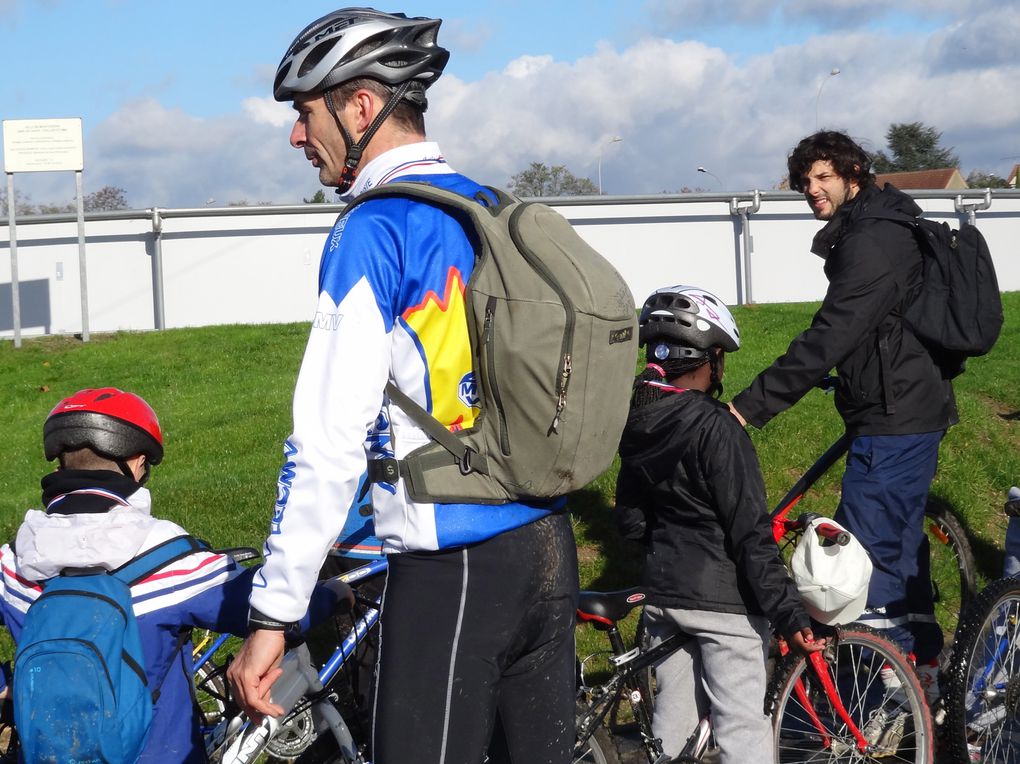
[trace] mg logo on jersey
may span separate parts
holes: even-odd
[[[470,408],[480,408],[480,399],[474,372],[473,371],[464,375],[459,383],[458,390],[458,398],[464,405]]]

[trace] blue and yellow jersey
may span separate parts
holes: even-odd
[[[390,380],[451,430],[470,427],[479,412],[466,315],[465,290],[475,262],[475,246],[459,221],[433,206],[404,198],[379,198],[365,203],[339,218],[326,241],[320,266],[319,300],[294,396],[294,431],[285,444],[285,462],[278,485],[278,496],[261,576],[256,578],[251,605],[277,619],[291,620],[303,613],[320,564],[344,525],[365,528],[348,513],[358,512],[358,486],[368,459],[393,457],[401,459],[430,438],[385,396],[384,388]],[[518,503],[494,505],[412,503],[400,482],[371,486],[374,532],[385,553],[447,549],[481,541],[546,516],[550,509]],[[361,171],[356,191],[396,179],[424,181],[473,197],[485,189],[449,169],[433,143],[402,146],[378,157]]]

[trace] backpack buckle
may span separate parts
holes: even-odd
[[[470,448],[466,448],[461,458],[457,462],[461,475],[466,476],[470,474],[474,471],[471,464],[471,455],[476,452]]]

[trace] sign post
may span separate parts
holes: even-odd
[[[76,176],[76,195],[82,315],[82,341],[89,342],[89,333],[82,182],[83,158],[82,122],[80,118],[63,119],[3,120],[4,168],[8,181],[8,214],[10,237],[13,321],[15,347],[21,347],[20,303],[17,273],[16,215],[14,196],[14,173],[22,172],[74,171]]]

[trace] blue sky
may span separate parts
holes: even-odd
[[[975,169],[1005,174],[1020,158],[1020,55],[1020,2],[996,0],[744,0],[733,4],[710,0],[501,0],[416,0],[380,8],[445,19],[438,39],[453,52],[446,74],[432,89],[428,128],[455,168],[499,186],[531,161],[566,165],[573,173],[596,179],[600,154],[606,193],[655,193],[689,187],[734,190],[773,188],[782,177],[785,155],[799,139],[819,126],[845,129],[872,149],[881,149],[889,123],[919,121],[935,126],[960,157],[964,175]],[[287,146],[291,112],[269,96],[274,70],[287,44],[307,22],[337,7],[333,2],[89,0],[0,0],[0,47],[7,70],[0,82],[0,119],[82,116],[85,134],[85,191],[108,185],[123,187],[132,207],[175,207],[240,201],[290,203],[315,193],[317,179],[299,153]],[[60,174],[17,175],[16,187],[34,203],[70,201],[74,182]]]

